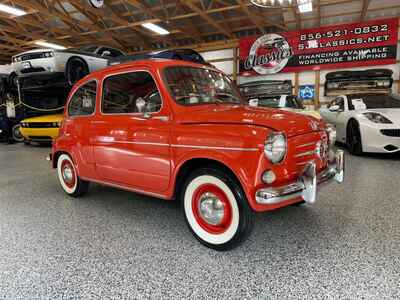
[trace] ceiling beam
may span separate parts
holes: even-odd
[[[197,13],[197,14],[211,25],[216,28],[221,32],[227,37],[230,38],[234,38],[234,36],[232,32],[224,27],[224,26],[218,23],[196,5],[193,0],[187,0],[183,3],[193,11]]]

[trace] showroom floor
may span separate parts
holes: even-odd
[[[400,182],[399,178],[400,156],[347,157],[347,179],[346,184],[325,186],[321,191],[318,203],[314,206],[292,207],[257,216],[254,233],[247,242],[233,251],[221,253],[204,248],[190,234],[178,207],[174,204],[98,185],[92,186],[90,193],[83,199],[71,199],[64,194],[52,169],[44,158],[50,148],[17,145],[0,145],[0,298],[12,299],[127,298],[211,298],[309,298],[311,294],[316,298],[400,298]]]

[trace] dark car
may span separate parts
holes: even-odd
[[[257,97],[272,95],[291,95],[293,87],[292,82],[289,80],[282,81],[272,80],[264,80],[260,81],[255,81],[242,84],[238,86],[241,93],[246,100]]]
[[[341,71],[328,73],[326,76],[325,89],[325,96],[334,96],[364,92],[390,92],[393,84],[393,71],[389,69],[369,69],[371,70],[353,71]]]
[[[109,58],[109,65],[121,64],[126,62],[140,60],[156,58],[169,59],[173,59],[186,61],[203,64],[208,64],[201,55],[196,51],[192,49],[174,49],[172,50],[165,50],[154,52],[149,53],[132,55],[122,56],[114,58]]]

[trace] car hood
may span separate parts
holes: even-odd
[[[15,57],[20,56],[26,54],[34,53],[51,52],[56,52],[56,50],[55,49],[47,48],[39,48],[41,49],[36,49],[27,51],[20,53],[19,53],[13,57]]]
[[[194,109],[189,112],[186,111],[179,117],[180,123],[187,124],[228,124],[255,125],[265,127],[277,131],[284,132],[288,137],[292,136],[304,134],[323,129],[323,124],[314,118],[304,115],[283,110],[261,107],[257,107],[230,105],[221,104],[211,107],[207,105],[202,109]]]
[[[61,114],[57,114],[53,115],[50,115],[35,117],[25,119],[20,122],[23,122],[29,123],[42,122],[60,122],[63,120],[64,116]]]
[[[309,116],[311,116],[318,119],[321,119],[321,116],[319,112],[317,111],[302,109],[286,108],[282,108],[282,110],[289,111],[302,114]]]

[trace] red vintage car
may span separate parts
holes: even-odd
[[[51,158],[62,187],[67,194],[74,197],[82,196],[88,189],[90,181],[145,194],[168,200],[180,200],[190,230],[198,240],[209,247],[219,250],[231,249],[249,236],[253,223],[253,213],[273,210],[281,207],[316,201],[317,183],[333,180],[343,182],[344,164],[342,151],[333,152],[330,143],[333,138],[322,121],[295,113],[266,108],[253,108],[245,105],[233,82],[223,73],[212,67],[188,62],[168,60],[143,60],[115,66],[90,74],[74,86],[68,100],[59,136],[53,144]]]

